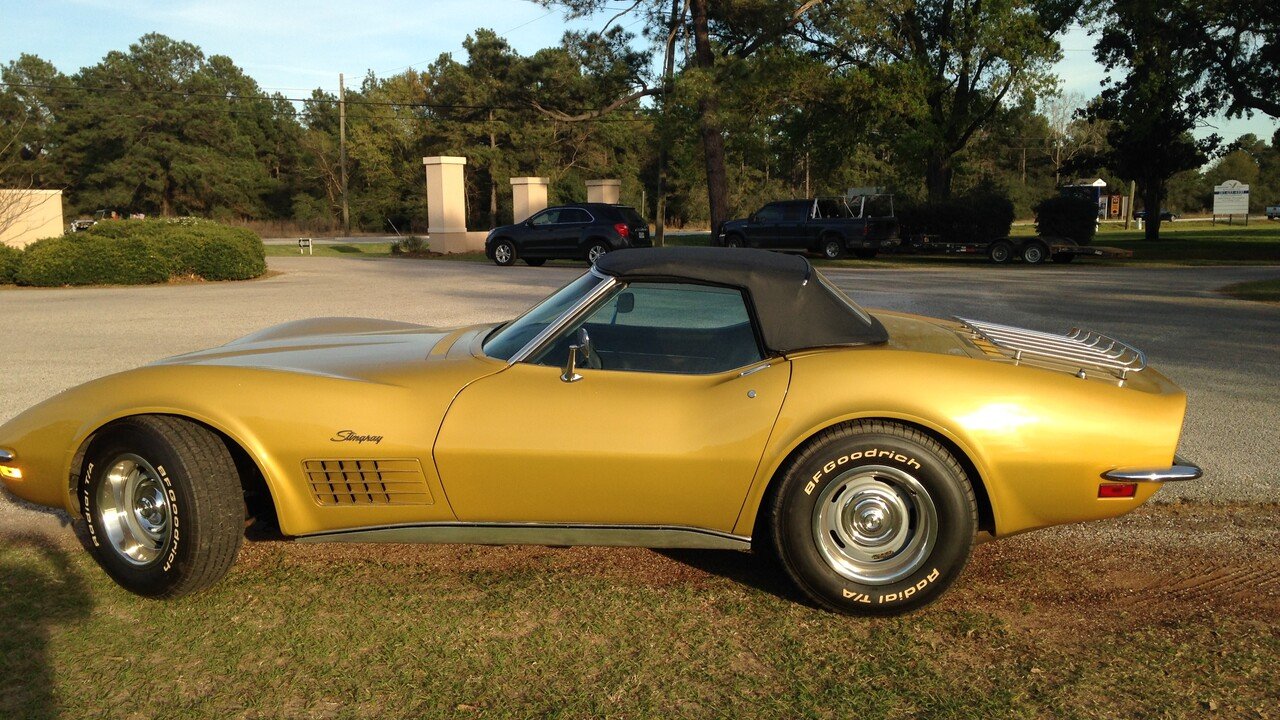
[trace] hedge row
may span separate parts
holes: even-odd
[[[1009,235],[1014,217],[1014,205],[1006,195],[988,191],[973,191],[947,201],[928,203],[904,203],[898,209],[897,214],[903,237],[930,235],[934,241],[962,243],[981,242]]]
[[[190,218],[114,221],[101,222],[88,230],[35,242],[21,252],[0,254],[0,283],[12,262],[11,281],[21,285],[48,286],[102,284],[148,284],[165,282],[173,278],[192,277],[208,280],[242,280],[261,276],[266,269],[264,248],[261,239],[251,231]]]

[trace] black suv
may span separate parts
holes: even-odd
[[[591,263],[608,251],[631,247],[651,247],[647,222],[632,207],[599,203],[576,203],[546,208],[521,223],[496,228],[489,233],[485,243],[485,254],[498,265],[509,266],[522,259],[531,266],[541,266],[547,259],[584,259]]]

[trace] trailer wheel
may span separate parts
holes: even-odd
[[[1034,265],[1042,263],[1048,258],[1048,247],[1042,242],[1037,240],[1033,240],[1024,245],[1022,252],[1022,258],[1026,263]]]
[[[1050,257],[1054,263],[1070,263],[1075,257],[1074,253],[1061,252],[1059,253],[1055,253]]]
[[[1011,243],[1006,240],[999,240],[990,244],[988,251],[988,257],[993,263],[1000,264],[1004,264],[1009,262],[1013,255],[1013,247]]]

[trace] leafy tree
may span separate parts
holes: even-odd
[[[799,30],[804,39],[834,63],[879,70],[886,83],[885,91],[901,93],[912,105],[903,108],[908,132],[901,134],[899,148],[904,157],[916,157],[924,167],[925,184],[930,200],[943,200],[951,195],[956,159],[979,132],[995,120],[1006,103],[1045,93],[1052,84],[1051,68],[1061,55],[1056,38],[1080,16],[1084,0],[1006,0],[1002,2],[974,2],[970,0],[834,0],[810,15]]]
[[[1273,0],[1203,0],[1176,4],[1185,28],[1194,34],[1198,62],[1207,72],[1207,86],[1225,90],[1230,102],[1226,112],[1237,116],[1256,109],[1273,117],[1280,117],[1280,96],[1277,92],[1277,79],[1280,75],[1280,15]]]
[[[153,33],[142,38],[125,53],[112,51],[97,65],[83,69],[72,79],[79,99],[65,111],[66,142],[64,162],[70,173],[74,204],[86,210],[101,207],[166,215],[196,213],[208,216],[224,214],[247,216],[262,214],[262,196],[270,189],[270,179],[254,151],[262,139],[261,124],[273,115],[270,102],[260,99],[259,87],[225,56],[205,57],[198,47]]]
[[[1167,182],[1175,173],[1201,167],[1220,141],[1216,135],[1197,141],[1191,134],[1200,121],[1218,110],[1212,96],[1200,86],[1203,69],[1198,63],[1196,47],[1188,40],[1194,37],[1194,28],[1186,27],[1186,16],[1176,12],[1166,0],[1110,0],[1095,49],[1095,55],[1110,73],[1126,72],[1122,80],[1105,80],[1103,92],[1089,108],[1089,117],[1111,123],[1107,135],[1109,148],[1103,155],[1103,162],[1122,176],[1137,181],[1147,214],[1146,239],[1158,239]]]

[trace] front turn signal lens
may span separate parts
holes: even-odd
[[[1098,498],[1131,498],[1136,497],[1137,483],[1105,483],[1099,485],[1098,494]]]
[[[19,468],[5,465],[0,465],[0,477],[6,478],[6,479],[19,480],[23,479],[23,473]]]

